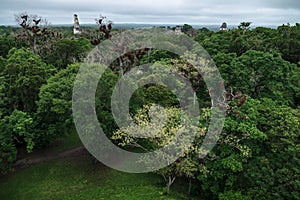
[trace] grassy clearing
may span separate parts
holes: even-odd
[[[27,153],[24,147],[18,150],[17,160],[20,160],[26,158],[33,158],[37,157],[46,156],[52,155],[53,156],[66,151],[69,150],[79,147],[83,146],[83,145],[75,129],[75,128],[71,130],[70,130],[68,134],[56,140],[51,146],[46,148],[47,149],[35,149],[34,152],[30,153]]]
[[[164,199],[168,200],[175,199],[187,199],[184,195],[174,192],[169,196],[164,195],[164,188],[159,184],[160,176],[153,174],[131,174],[119,172],[108,168],[100,164],[94,164],[92,157],[86,156],[79,159],[74,159],[56,160],[45,163],[41,163],[37,165],[20,171],[0,179],[0,200],[28,200],[43,199],[47,200],[54,199],[62,199],[67,200],[80,199],[84,200],[89,199],[108,199],[137,200],[141,199],[145,200]]]
[[[159,175],[149,173],[147,174],[133,174],[123,173],[109,168],[100,164],[95,164],[94,159],[88,155],[82,155],[80,156],[54,160],[38,164],[28,168],[20,170],[4,177],[0,178],[0,200],[54,200],[58,199],[65,200],[73,200],[78,199],[87,200],[91,199],[104,200],[141,200],[167,200],[188,199],[186,196],[173,190],[170,196],[165,195],[165,189],[163,185],[163,181]],[[26,157],[40,156],[46,153],[54,154],[58,153],[81,146],[83,146],[75,130],[65,137],[59,140],[51,147],[45,150],[41,150],[32,154],[22,155]],[[177,184],[176,189],[181,186]]]
[[[79,137],[75,128],[75,127],[70,131],[68,131],[68,134],[64,137],[57,140],[57,144],[52,147],[52,149],[53,151],[58,153],[78,147],[83,145]]]

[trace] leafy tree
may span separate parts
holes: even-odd
[[[266,133],[267,139],[260,146],[261,151],[245,166],[245,170],[243,183],[247,189],[247,193],[257,200],[257,198],[270,199],[299,199],[299,180],[300,174],[297,167],[300,161],[299,152],[299,110],[295,110],[285,106],[280,106],[269,99],[264,99],[261,103],[257,105],[260,115],[260,120],[258,125],[262,131]]]
[[[207,37],[210,37],[214,32],[209,30],[209,29],[205,27],[200,29],[199,30],[199,31],[197,35],[195,37],[195,41],[198,41],[200,44],[201,42],[202,41]]]
[[[166,108],[166,112],[167,118],[166,123],[162,125],[161,123],[166,116],[155,107],[149,106],[144,106],[144,108],[138,111],[134,117],[134,121],[137,126],[132,126],[121,129],[113,133],[112,139],[118,142],[119,145],[125,147],[130,147],[139,148],[144,151],[149,152],[156,150],[169,144],[179,132],[182,134],[189,134],[196,131],[196,137],[203,136],[205,130],[192,125],[190,126],[181,126],[179,121],[190,120],[188,119],[183,119],[180,108]],[[165,152],[164,157],[165,159],[161,162],[166,162],[169,166],[156,172],[157,173],[162,175],[166,183],[166,191],[169,195],[171,185],[174,183],[175,179],[181,176],[191,178],[195,178],[194,174],[197,170],[197,160],[195,156],[193,157],[197,151],[196,147],[192,145],[186,150],[187,141],[183,138],[177,138],[176,148],[182,148],[186,149],[183,155],[173,163],[170,163],[174,155],[171,153]],[[133,133],[137,133],[137,129],[140,135],[148,139],[141,139],[128,135],[127,132]],[[149,110],[154,113],[155,119],[150,119]],[[151,158],[145,156],[143,162],[151,162]],[[152,127],[149,129],[149,124]]]
[[[49,145],[52,141],[59,137],[64,135],[73,125],[72,110],[72,93],[74,81],[77,73],[79,69],[80,65],[79,63],[75,64],[69,65],[66,69],[62,70],[47,80],[47,83],[42,86],[39,93],[39,100],[37,103],[37,110],[35,116],[35,124],[38,144],[41,146]]]
[[[263,51],[267,53],[268,52],[277,51],[276,40],[276,30],[274,29],[262,27],[258,27],[254,29],[249,29],[244,26],[240,27],[231,31],[231,42],[230,51],[235,53],[240,56],[244,53],[249,50]]]
[[[0,159],[1,171],[5,172],[10,169],[16,158],[17,152],[17,146],[23,147],[25,145],[28,152],[32,152],[34,147],[36,146],[36,135],[33,128],[34,122],[32,117],[37,109],[36,102],[38,99],[38,94],[41,86],[46,82],[47,78],[56,72],[54,68],[42,62],[40,57],[36,55],[28,49],[20,49],[13,48],[9,52],[6,60],[2,62],[4,65],[1,71],[0,83],[1,87],[0,121],[1,137],[0,151],[1,157]]]
[[[219,32],[211,34],[205,32],[203,37],[203,34],[198,35],[195,39],[196,41],[200,43],[203,47],[211,56],[216,55],[216,54],[221,52],[225,53],[229,53],[230,52],[231,42],[231,36],[230,32]]]
[[[1,74],[4,78],[4,85],[5,103],[8,111],[10,114],[13,110],[17,109],[21,111],[32,113],[36,111],[36,102],[38,99],[38,95],[40,88],[52,74],[54,74],[56,71],[53,67],[42,62],[41,58],[29,50],[23,48],[19,49],[13,48],[9,52],[5,67]]]
[[[230,47],[230,52],[233,52],[240,56],[241,55],[246,52],[246,51],[251,49],[252,47],[249,42],[249,39],[251,35],[251,32],[247,29],[234,29],[233,31],[232,29]]]
[[[212,58],[214,61],[216,65],[222,73],[224,71],[224,73],[230,73],[231,69],[230,70],[230,66],[233,60],[237,58],[237,57],[236,53],[219,53],[212,57]],[[233,71],[232,73],[234,73]],[[224,69],[223,68],[224,66]],[[226,67],[228,68],[225,68]]]
[[[227,85],[232,87],[236,91],[240,91],[254,98],[258,98],[267,97],[284,104],[294,105],[298,95],[296,89],[295,76],[298,76],[298,74],[296,66],[284,60],[277,54],[271,54],[252,50],[246,51],[246,53],[239,57],[235,58],[233,54],[220,54],[214,57],[219,66],[221,74],[225,80]],[[232,60],[230,64],[229,64],[228,60]]]
[[[277,29],[277,35],[275,43],[279,50],[282,54],[282,57],[286,60],[296,64],[300,61],[300,40],[299,42],[300,34],[300,25],[298,22],[295,26],[291,26],[290,24],[279,26]]]
[[[154,63],[160,61],[168,61],[172,58],[177,58],[178,56],[171,52],[170,52],[163,50],[154,49],[150,51],[149,52],[147,56],[144,56],[140,59],[139,64],[145,64]]]
[[[68,65],[68,67],[60,71],[49,79],[46,84],[42,86],[39,95],[38,108],[35,117],[35,123],[39,144],[42,146],[47,145],[57,138],[62,136],[68,133],[70,129],[74,128],[72,112],[72,95],[74,84],[78,71],[82,64],[79,63]],[[102,76],[99,81],[99,85],[95,95],[96,95],[96,110],[99,121],[105,133],[109,135],[117,128],[111,112],[111,98],[113,90],[119,77],[110,70],[107,70]]]
[[[26,46],[24,45],[23,45],[14,38],[15,37],[9,36],[0,36],[0,56],[4,57],[5,59],[8,54],[9,50],[13,48],[13,47],[18,48],[22,47],[20,46]]]
[[[6,59],[4,59],[1,55],[0,58],[0,72],[1,74],[4,69],[6,65]]]
[[[113,132],[117,129],[117,126],[114,120],[114,116],[112,114],[112,110],[111,108],[112,104],[112,100],[111,98],[116,85],[120,77],[108,69],[102,75],[102,76],[99,81],[96,93],[96,106],[97,116],[103,130],[108,136],[111,136]]]
[[[81,38],[73,39],[63,38],[56,41],[52,44],[52,50],[45,53],[44,57],[43,55],[45,61],[50,64],[54,65],[58,70],[64,69],[70,64],[83,61],[87,53],[92,47],[89,40],[85,38],[79,37]]]
[[[219,199],[222,200],[250,200],[251,198],[242,194],[240,193],[242,192],[230,191],[226,191],[226,192],[219,194]]]
[[[248,46],[248,50],[254,50],[266,52],[266,53],[269,52],[277,51],[276,41],[277,39],[276,38],[277,34],[275,29],[263,27],[256,27],[256,28],[249,31],[245,39],[249,44]],[[233,50],[236,47],[232,46]]]
[[[176,97],[176,96],[173,95],[171,91],[170,91],[165,87],[161,85],[151,85],[149,86],[144,88],[143,91],[143,96],[144,98],[143,105],[151,104],[155,103],[160,105],[164,107],[170,107],[178,105],[178,101]]]
[[[7,36],[12,34],[10,33],[15,33],[13,32],[17,31],[18,27],[10,26],[5,26],[1,25],[0,28],[0,35],[3,36]]]
[[[246,102],[242,107],[238,107],[236,111],[229,114],[226,120],[223,132],[219,139],[218,143],[206,158],[200,161],[199,173],[197,177],[201,186],[200,190],[203,198],[217,199],[217,197],[225,199],[232,199],[235,195],[237,199],[247,198],[256,199],[294,199],[299,196],[297,189],[299,185],[298,181],[299,177],[299,171],[296,166],[299,164],[299,112],[286,106],[281,106],[269,99],[258,100],[247,98]],[[233,101],[230,106],[237,105]]]
[[[0,139],[1,143],[0,144],[0,169],[1,173],[5,173],[11,169],[13,163],[16,159],[17,153],[16,144],[21,145],[24,143],[26,146],[27,152],[32,152],[35,145],[34,138],[34,134],[32,130],[33,119],[26,113],[21,111],[15,110],[10,116],[6,116],[0,120],[0,132],[1,130]]]
[[[234,100],[228,105],[231,107],[235,107],[235,110],[227,115],[223,131],[219,138],[217,143],[211,152],[206,157],[201,159],[198,164],[197,180],[199,181],[200,191],[201,197],[205,199],[217,199],[218,195],[227,191],[238,191],[237,187],[240,174],[244,171],[244,166],[252,157],[252,156],[257,150],[255,143],[257,141],[261,141],[265,140],[266,136],[255,124],[257,117],[259,113],[255,110],[250,108],[256,103],[255,100],[248,99],[243,106],[239,107],[238,106],[241,100]],[[206,115],[200,115],[200,122],[205,125],[208,126],[210,115],[209,110]]]

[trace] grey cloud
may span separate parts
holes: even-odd
[[[272,8],[287,9],[300,9],[300,1],[298,0],[269,0],[267,1],[262,1],[262,5],[266,7]]]
[[[258,24],[267,24],[269,23],[278,25],[289,22],[294,24],[300,17],[300,1],[296,0],[253,0],[249,1],[227,0],[228,1],[214,0],[207,1],[199,0],[150,0],[126,0],[113,0],[109,1],[105,0],[34,0],[27,1],[21,0],[2,0],[0,6],[0,24],[14,24],[14,19],[13,14],[25,11],[29,13],[37,14],[46,18],[54,24],[63,23],[72,23],[72,17],[74,13],[78,13],[80,20],[84,23],[93,23],[95,18],[102,14],[107,16],[116,22],[165,23],[182,23],[182,22],[194,24],[218,24],[223,21],[227,21],[232,24],[236,24],[242,21],[252,21]]]

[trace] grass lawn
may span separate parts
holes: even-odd
[[[89,199],[105,200],[107,199],[137,200],[176,199],[188,199],[185,195],[172,191],[171,195],[167,196],[163,193],[165,192],[160,175],[150,174],[133,174],[123,173],[109,168],[100,164],[93,163],[94,159],[87,155],[82,157],[76,158],[58,159],[43,163],[24,169],[18,171],[0,179],[0,200],[38,200],[63,199],[67,200],[80,199],[84,200]]]
[[[64,137],[61,138],[56,141],[54,145],[50,148],[50,151],[57,152],[57,153],[61,152],[74,148],[81,146],[83,146],[83,145],[76,131],[75,126],[72,130],[68,131],[68,134]]]
[[[158,200],[160,199],[164,200],[190,199],[185,195],[175,191],[179,191],[182,186],[180,183],[174,186],[175,189],[171,190],[171,195],[166,195],[163,181],[161,176],[152,173],[144,174],[132,174],[120,172],[109,168],[99,163],[95,164],[94,161],[95,159],[88,155],[77,156],[57,159],[40,163],[24,169],[20,169],[15,172],[0,178],[0,200],[54,200],[58,199],[67,200],[79,199],[86,200],[90,199],[105,200],[109,199],[114,200]],[[75,130],[64,138],[59,139],[53,146],[45,150],[39,150],[33,154],[23,155],[25,157],[43,156],[45,153],[56,154],[82,145],[82,144]]]

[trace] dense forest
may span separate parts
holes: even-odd
[[[287,24],[274,28],[259,27],[251,28],[251,23],[243,22],[236,28],[222,31],[212,31],[206,28],[195,29],[186,23],[182,28],[182,34],[192,38],[206,50],[214,61],[224,80],[228,103],[224,128],[218,142],[213,149],[206,157],[199,159],[196,150],[209,123],[210,113],[210,100],[203,80],[199,75],[190,76],[194,68],[171,52],[149,48],[138,52],[131,52],[111,65],[99,81],[97,92],[96,110],[98,118],[107,136],[116,144],[123,148],[138,151],[141,146],[151,151],[165,145],[176,129],[180,112],[178,101],[171,91],[160,85],[148,85],[138,89],[130,99],[130,110],[137,124],[147,123],[147,113],[150,105],[154,103],[165,107],[169,116],[167,124],[159,134],[159,137],[151,137],[147,140],[140,140],[125,135],[123,130],[119,130],[111,111],[111,98],[115,84],[129,69],[128,62],[137,66],[146,63],[157,63],[177,70],[185,77],[190,80],[197,93],[196,97],[200,104],[199,128],[198,139],[193,145],[193,149],[167,167],[153,173],[161,175],[166,187],[166,193],[172,193],[172,185],[178,181],[187,188],[185,194],[191,198],[200,199],[300,199],[300,78],[300,24]],[[114,29],[110,21],[98,19],[98,28],[84,28],[82,35],[73,35],[73,27],[51,27],[27,16],[20,16],[20,27],[0,27],[0,141],[0,167],[2,175],[8,173],[12,170],[20,152],[34,152],[51,147],[59,137],[67,137],[75,129],[72,114],[72,91],[76,75],[84,59],[95,46],[124,30]],[[128,126],[127,131],[135,131]]]

